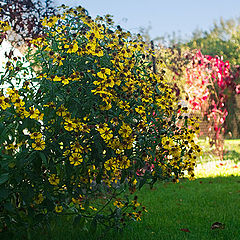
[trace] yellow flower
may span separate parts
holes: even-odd
[[[114,77],[112,76],[110,76],[101,83],[104,84],[105,87],[109,87],[113,88],[115,84]]]
[[[4,96],[0,96],[0,106],[4,111],[7,107],[4,101]]]
[[[55,25],[58,20],[59,19],[55,16],[51,16],[50,18],[45,17],[42,21],[42,25],[45,26],[51,27]]]
[[[128,112],[130,108],[130,106],[128,102],[120,100],[118,103],[118,105],[121,109],[125,109],[123,110]]]
[[[60,180],[58,176],[55,174],[51,174],[51,175],[48,180],[49,180],[49,181],[51,185],[55,185],[55,186],[59,184]]]
[[[122,146],[118,137],[115,138],[108,142],[108,146],[116,151],[117,155],[118,154],[122,151]]]
[[[2,96],[0,96],[0,107],[4,110],[12,106],[10,104],[9,101],[10,101],[9,98]]]
[[[67,111],[66,111],[64,115],[62,115],[63,119],[66,121],[71,120],[69,121],[73,121],[69,118],[71,118],[71,113]]]
[[[117,126],[119,122],[118,123],[118,119],[119,118],[115,117],[110,121],[114,126]]]
[[[80,196],[77,198],[72,198],[72,202],[76,204],[81,204],[81,203],[83,199],[82,195],[78,195]]]
[[[61,77],[55,76],[53,79],[53,81],[61,81],[62,80]]]
[[[16,107],[21,107],[25,105],[25,102],[23,101],[21,100],[23,99],[17,98],[16,97],[14,104]]]
[[[19,96],[18,93],[18,92],[15,88],[11,89],[13,88],[7,88],[6,91],[8,95],[12,97],[13,95],[18,96]]]
[[[105,111],[106,109],[106,111],[112,108],[112,107],[111,103],[106,103],[106,102],[102,105],[100,105],[100,110]]]
[[[181,155],[181,150],[179,146],[173,146],[172,148],[171,146],[170,153],[171,154],[176,158],[179,158]]]
[[[51,108],[56,109],[56,107],[54,102],[50,102],[48,103],[43,105],[44,107],[48,107]]]
[[[53,59],[53,63],[56,63],[54,62],[58,63],[58,66],[62,66],[63,64],[63,62],[62,61],[66,59],[60,56],[58,56]]]
[[[45,143],[42,139],[36,138],[34,143],[32,143],[32,148],[33,146],[34,150],[44,150],[45,148]]]
[[[132,200],[132,204],[135,206],[133,207],[137,207],[140,206],[140,202],[139,204],[135,199],[133,202]]]
[[[164,137],[163,137],[161,141],[163,148],[170,150],[174,145],[174,143],[172,139],[166,136]]]
[[[101,136],[105,141],[109,141],[113,136],[113,132],[112,131],[109,127],[106,126],[108,125],[104,125],[101,129],[101,127],[97,129]]]
[[[15,101],[21,97],[13,90],[9,93],[9,97],[11,98],[11,102],[13,103],[17,102]]]
[[[28,114],[28,113],[25,109],[25,107],[18,107],[17,109],[16,107],[16,112],[19,117],[23,119],[26,114]]]
[[[135,111],[140,114],[143,114],[141,113],[145,112],[145,108],[142,106],[137,106],[139,107],[135,108]]]
[[[42,193],[38,194],[38,196],[34,198],[34,202],[37,204],[41,204],[42,203],[44,199],[42,194],[40,194]]]
[[[116,165],[117,161],[116,158],[113,157],[111,158],[104,163],[104,166],[107,171],[111,171],[116,169]]]
[[[88,125],[83,123],[79,123],[77,126],[78,126],[79,131],[87,133],[91,132],[90,131],[90,129]]]
[[[35,107],[30,107],[29,110],[29,112],[26,111],[24,114],[26,118],[29,117],[32,119],[34,119],[38,120],[39,118],[40,113],[39,110],[34,108]]]
[[[141,214],[137,212],[133,212],[133,214],[135,218],[138,222],[139,219],[141,222]]]
[[[112,204],[115,206],[119,208],[123,208],[124,207],[124,203],[123,205],[122,202],[118,200],[117,200]]]
[[[106,79],[108,74],[109,76],[111,72],[111,70],[107,68],[101,68],[101,71],[97,73],[97,76],[103,79]]]
[[[145,206],[142,206],[142,208],[144,212],[148,212],[148,211]]]
[[[16,150],[21,144],[17,144],[11,143],[13,144],[8,144],[7,146],[7,150],[14,149],[12,150]]]
[[[136,179],[133,181],[133,185],[136,185],[137,184],[137,180]]]
[[[72,52],[77,52],[78,48],[78,44],[76,43],[74,43],[73,47]]]
[[[0,29],[5,32],[6,31],[10,30],[12,28],[8,25],[10,24],[6,21],[0,21]]]
[[[123,124],[118,132],[119,132],[120,135],[124,138],[125,138],[129,137],[132,132],[132,131],[131,127],[123,122]]]
[[[65,85],[69,84],[69,82],[70,78],[62,78],[62,82],[64,86]]]
[[[63,211],[63,207],[60,205],[56,205],[55,207],[55,211],[58,213],[62,212]]]
[[[69,49],[67,51],[67,53],[74,53],[78,51],[78,45],[76,41],[75,41],[71,44],[65,44],[64,47],[65,49]]]
[[[57,109],[56,113],[59,117],[60,116],[64,117],[66,115],[67,109],[62,105]]]
[[[135,139],[136,138],[128,137],[127,138],[126,137],[122,143],[123,150],[124,149],[132,149],[133,147],[133,143]]]
[[[70,120],[71,119],[66,119],[65,123],[64,124],[64,128],[68,131],[73,131],[74,129],[74,127],[75,129],[77,125]]]
[[[83,148],[80,144],[79,142],[75,142],[72,144],[71,145],[72,150],[76,151],[74,152],[82,153],[83,152]]]
[[[39,120],[43,120],[44,113],[40,113],[42,114],[39,114],[38,118]]]
[[[97,208],[93,207],[94,206],[89,206],[89,208],[95,211],[97,211]]]
[[[32,139],[41,139],[42,138],[42,134],[39,132],[35,132],[31,134],[30,137]]]
[[[69,161],[70,159],[70,164],[72,164],[72,165],[76,166],[80,165],[83,161],[83,159],[80,153],[74,153],[70,156]]]
[[[130,167],[130,160],[126,157],[128,156],[123,156],[121,160],[119,162],[119,167],[122,169],[126,169]]]
[[[63,156],[68,156],[70,154],[70,150],[66,150],[65,152],[64,150]]]

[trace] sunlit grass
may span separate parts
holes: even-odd
[[[224,143],[224,153],[225,159],[230,156],[231,153],[236,153],[237,155],[235,156],[236,158],[239,153],[240,155],[240,139],[233,139],[229,140],[225,140]],[[209,157],[214,158],[217,156],[214,156],[213,151],[212,152],[213,148],[214,147],[210,147],[209,141],[206,139],[198,139],[197,142],[199,144],[203,151],[203,158],[207,158]],[[238,157],[239,159],[239,156]]]
[[[232,176],[240,176],[240,162],[236,163],[235,161],[231,160],[228,160],[224,161],[212,161],[204,163],[198,164],[196,168],[195,169],[195,174],[196,178],[205,178],[210,177],[225,176],[223,177]]]
[[[225,140],[224,145],[224,154],[223,161],[220,161],[219,159],[213,152],[209,145],[207,140],[202,140],[202,139],[198,141],[198,143],[201,147],[203,151],[203,155],[198,159],[198,163],[195,169],[195,174],[197,178],[215,177],[220,176],[240,176],[240,141],[239,139],[233,140]]]

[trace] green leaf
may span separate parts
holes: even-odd
[[[146,179],[145,177],[141,179],[139,185],[139,191],[147,181],[147,177]]]
[[[122,170],[122,175],[120,183],[123,183],[125,180],[127,176],[126,171],[127,170]]]
[[[3,173],[2,175],[1,173],[0,180],[0,184],[2,184],[6,182],[9,178],[9,173]]]
[[[84,219],[80,213],[79,215],[75,216],[73,221],[73,225],[76,226],[82,226],[84,223]]]
[[[96,233],[97,229],[97,220],[94,218],[91,223],[90,228],[90,232],[92,233]]]
[[[7,199],[10,192],[10,191],[4,188],[0,188],[0,201]]]
[[[40,174],[41,170],[42,163],[42,159],[40,158],[36,158],[34,159],[33,160],[33,168],[36,173]]]
[[[23,150],[23,151],[17,154],[16,159],[16,164],[17,168],[22,168],[27,161],[29,154],[27,151],[28,150]]]
[[[4,208],[8,211],[10,212],[14,212],[15,211],[13,205],[9,202],[8,202],[4,204]]]
[[[43,163],[46,165],[47,165],[47,159],[44,153],[40,151],[39,152],[40,158],[41,158]]]
[[[102,179],[102,172],[99,172],[98,176],[97,174],[96,183],[99,184],[100,184]]]

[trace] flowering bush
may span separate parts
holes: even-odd
[[[151,74],[149,58],[151,54],[142,40],[122,30],[120,26],[114,28],[110,16],[98,17],[93,21],[82,7],[74,9],[64,9],[62,14],[43,19],[44,34],[29,43],[29,51],[26,57],[30,63],[31,67],[23,67],[21,61],[13,57],[6,63],[6,71],[2,77],[1,82],[19,82],[19,86],[1,90],[0,103],[1,154],[0,159],[0,215],[1,229],[24,225],[25,227],[38,225],[49,216],[64,214],[73,215],[75,222],[85,223],[91,221],[93,226],[100,222],[107,227],[121,227],[128,220],[140,220],[145,207],[140,204],[134,192],[145,184],[152,184],[159,179],[176,181],[187,173],[190,178],[194,177],[193,171],[196,157],[201,151],[194,141],[196,121],[183,116],[187,109],[178,104],[175,96],[164,79],[164,75]],[[17,77],[19,73],[32,76],[27,80]]]

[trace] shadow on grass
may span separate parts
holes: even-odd
[[[149,186],[143,187],[141,191],[137,193],[140,202],[147,207],[148,212],[143,216],[142,221],[127,224],[126,228],[120,233],[115,230],[105,233],[101,228],[94,234],[83,230],[83,226],[77,225],[73,226],[71,221],[64,218],[53,219],[50,227],[50,231],[39,229],[31,232],[31,239],[74,240],[102,239],[131,240],[143,240],[147,239],[174,240],[188,239],[201,240],[221,239],[228,240],[239,240],[240,232],[239,222],[240,216],[240,203],[239,199],[240,195],[240,177],[227,176],[229,177],[202,178],[191,181],[185,179],[176,184],[169,182],[160,182],[155,185],[152,191]],[[217,222],[223,224],[222,228],[211,229],[211,226]],[[27,239],[25,238],[8,238],[7,239]],[[17,232],[14,236],[19,236]]]
[[[224,155],[224,160],[232,160],[236,163],[240,161],[240,153],[239,153],[234,150],[228,150]]]

